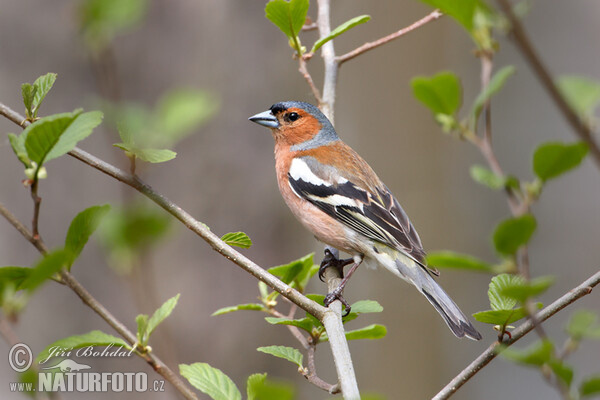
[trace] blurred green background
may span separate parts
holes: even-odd
[[[155,133],[159,141],[175,142],[176,158],[168,163],[142,166],[141,177],[219,234],[240,230],[252,237],[254,245],[243,253],[264,267],[282,264],[314,251],[320,257],[323,247],[293,219],[277,192],[270,132],[247,121],[248,117],[283,99],[314,102],[284,36],[264,16],[265,0],[175,1],[113,1],[117,14],[103,14],[102,1],[4,1],[0,10],[0,101],[24,114],[20,85],[48,72],[58,72],[58,80],[39,111],[41,116],[77,108],[110,110],[103,125],[81,145],[83,149],[125,169],[129,161],[112,144],[120,141],[110,117],[125,118],[142,131]],[[228,374],[242,389],[247,375],[267,371],[271,378],[295,382],[299,399],[325,399],[329,396],[305,382],[292,365],[254,350],[261,345],[296,345],[284,327],[264,324],[261,314],[249,312],[209,317],[219,307],[256,301],[257,281],[210,249],[204,242],[121,184],[67,156],[47,164],[49,178],[40,183],[42,202],[40,230],[49,247],[62,244],[70,220],[81,210],[95,204],[111,203],[115,209],[124,204],[136,210],[132,221],[117,217],[89,244],[72,271],[97,298],[133,329],[135,314],[152,312],[161,302],[180,292],[179,306],[157,333],[156,353],[175,369],[177,363],[206,362]],[[495,261],[490,244],[491,229],[509,213],[503,196],[471,181],[468,171],[471,164],[484,162],[474,148],[443,135],[428,111],[411,96],[410,78],[449,69],[461,76],[467,100],[473,98],[479,90],[479,61],[471,55],[472,42],[459,26],[445,17],[396,41],[345,64],[339,75],[335,120],[338,134],[369,162],[398,198],[418,229],[426,250],[452,249]],[[383,271],[358,270],[345,291],[346,299],[378,299],[385,312],[361,317],[362,324],[378,322],[389,327],[386,339],[349,343],[361,391],[383,393],[389,399],[425,399],[433,395],[496,338],[491,328],[475,323],[485,336],[481,343],[456,339],[421,294]],[[530,249],[532,275],[555,275],[558,281],[540,300],[548,303],[599,269],[600,173],[588,158],[582,167],[548,185],[540,203],[533,206],[539,225]],[[494,148],[506,172],[531,179],[531,155],[537,143],[550,140],[574,141],[573,134],[511,44],[501,37],[496,67],[515,64],[517,73],[493,102]],[[524,23],[543,58],[555,74],[578,74],[600,79],[598,49],[600,3],[592,0],[573,2],[550,0],[536,3]],[[50,282],[31,299],[14,330],[37,353],[56,339],[96,329],[114,333],[71,292]],[[430,12],[419,1],[367,2],[347,0],[332,3],[332,26],[360,14],[371,14],[372,20],[335,40],[338,55],[406,26]],[[457,393],[455,399],[552,399],[557,395],[536,372],[497,359]],[[23,221],[29,223],[32,209],[28,191],[22,185],[23,169],[10,148],[5,133],[19,131],[14,124],[0,118],[0,200]],[[439,281],[467,314],[487,309],[487,275],[443,270]],[[0,220],[0,262],[4,265],[32,265],[39,255],[11,226]],[[181,115],[206,113],[166,138],[161,134],[173,127],[160,114],[176,96],[192,106]],[[585,342],[572,361],[582,376],[600,372],[600,343]],[[544,324],[549,334],[561,342],[567,317],[575,308],[598,308],[597,294],[583,300]],[[130,360],[94,360],[94,371],[148,371],[151,379],[159,378],[138,358]],[[0,392],[3,398],[23,398],[7,389],[16,376],[6,362],[0,362]],[[317,350],[318,374],[332,382],[335,374],[326,345]],[[115,246],[109,231],[119,224],[128,224],[130,247]],[[128,398],[174,398],[167,383],[167,393],[121,394]],[[319,86],[323,69],[318,55],[308,65]],[[112,398],[115,394],[64,394],[61,398]],[[316,31],[301,34],[305,46],[317,39]],[[324,294],[326,287],[316,280],[308,290]],[[9,346],[0,341],[0,353],[7,354]],[[316,4],[311,4],[309,15],[316,16]]]

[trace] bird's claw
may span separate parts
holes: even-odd
[[[342,295],[343,287],[338,287],[331,292],[327,294],[324,300],[324,306],[328,308],[330,304],[336,300],[338,300],[345,306],[345,311],[342,315],[343,318],[350,314],[351,308],[350,304],[346,300]]]
[[[325,270],[329,267],[334,267],[338,269],[343,278],[343,267],[353,262],[353,258],[345,259],[339,259],[335,257],[329,249],[325,249],[324,254],[325,254],[320,266],[318,273],[318,276],[321,281],[324,282],[324,274]]]

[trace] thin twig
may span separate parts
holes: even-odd
[[[497,349],[500,343],[496,342],[491,345],[445,386],[437,395],[432,398],[435,400],[442,400],[447,399],[451,396],[477,373],[497,356]],[[564,308],[573,303],[582,297],[591,293],[593,288],[600,283],[600,270],[582,283],[568,292],[535,315],[537,320],[542,322],[548,319]],[[515,329],[512,333],[512,338],[506,340],[503,344],[509,346],[517,341],[530,332],[533,328],[533,323],[528,320]]]
[[[306,66],[306,60],[302,57],[298,57],[299,61],[299,71],[303,76],[311,89],[313,95],[318,104],[321,104],[322,100],[321,95],[312,78]]]
[[[582,140],[586,142],[597,165],[600,169],[600,148],[593,138],[590,126],[585,123],[581,119],[569,105],[562,94],[561,94],[549,72],[534,48],[524,28],[519,19],[515,14],[508,0],[497,0],[498,4],[509,21],[511,25],[512,38],[520,51],[536,75],[547,92],[576,134]]]
[[[26,227],[0,202],[0,213],[12,226],[16,228],[19,233],[20,233],[43,254],[47,254],[47,248],[41,240],[35,240]]]
[[[443,14],[439,10],[435,10],[423,18],[400,30],[375,41],[366,43],[359,47],[343,55],[337,57],[336,60],[340,66],[345,62],[350,60],[368,51],[383,45],[400,37],[432,21],[439,19]]]
[[[307,367],[308,371],[304,375],[307,380],[314,385],[326,391],[331,394],[335,394],[341,391],[339,384],[333,385],[323,380],[317,376],[315,360],[315,353],[316,345],[315,341],[311,338],[307,352]]]

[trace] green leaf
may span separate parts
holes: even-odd
[[[566,144],[559,142],[549,142],[541,145],[536,149],[533,158],[533,169],[536,175],[543,181],[557,177],[566,172],[577,167],[587,155],[588,147],[584,142],[580,142],[572,144]]]
[[[137,339],[139,343],[143,346],[147,345],[146,338],[146,334],[149,316],[145,314],[140,314],[136,317],[137,333]]]
[[[195,363],[190,365],[180,364],[180,374],[188,380],[190,384],[202,392],[206,394],[215,400],[241,400],[241,394],[233,381],[219,369],[211,367],[208,363]]]
[[[254,399],[259,400],[293,400],[295,397],[295,393],[294,386],[288,383],[274,382],[268,379],[266,379],[261,385],[257,385]]]
[[[379,339],[385,337],[387,333],[387,330],[385,326],[377,324],[374,324],[358,329],[345,332],[346,340],[372,339]],[[328,336],[325,332],[321,336],[321,341],[328,341]]]
[[[537,296],[547,290],[554,282],[554,277],[549,276],[545,277],[541,277],[534,279],[529,282],[522,281],[520,282],[514,281],[500,289],[500,295],[507,297],[512,298],[521,302],[525,302],[528,298]]]
[[[176,306],[179,298],[181,294],[177,294],[177,295],[169,299],[162,304],[153,314],[148,320],[147,324],[146,333],[146,341],[157,327],[170,315]]]
[[[587,310],[577,310],[572,315],[566,327],[567,333],[574,339],[578,341],[584,338],[600,339],[600,325],[598,322],[598,316],[594,312]]]
[[[376,301],[372,300],[360,300],[351,305],[352,313],[362,314],[367,313],[378,313],[383,311],[383,307]]]
[[[25,141],[24,143],[25,136],[21,135],[18,136],[12,133],[9,133],[8,136],[11,147],[13,151],[19,160],[23,163],[26,168],[30,168],[32,164],[27,154],[25,146]]]
[[[11,285],[17,290],[23,289],[22,285],[32,273],[33,269],[24,267],[12,266],[0,267],[0,293],[2,293],[5,287]]]
[[[92,206],[81,212],[73,219],[68,230],[65,242],[65,250],[69,253],[68,268],[69,270],[75,260],[80,254],[90,237],[95,231],[102,219],[108,212],[110,209],[110,205],[97,206]]]
[[[79,111],[69,113],[57,114],[40,119],[27,127],[21,135],[25,135],[25,145],[29,158],[38,164],[38,169],[45,162],[61,156],[72,150],[78,142],[84,139],[91,134],[92,130],[101,123],[102,117],[102,113],[98,111],[83,113]]]
[[[413,78],[411,84],[414,96],[432,111],[434,115],[440,114],[449,115],[454,115],[460,106],[461,102],[461,85],[457,76],[450,72],[441,72],[430,78],[422,76]]]
[[[318,39],[313,46],[311,50],[311,54],[315,52],[324,44],[345,32],[354,27],[367,22],[372,18],[368,15],[362,15],[351,19],[340,25],[330,32],[328,36]]]
[[[525,365],[542,366],[550,361],[554,347],[553,343],[548,340],[541,340],[526,349],[521,350],[517,350],[512,347],[501,350],[500,355],[509,360]]]
[[[309,4],[309,0],[290,0],[289,2],[284,0],[271,0],[266,5],[265,10],[266,18],[276,25],[284,34],[290,38],[296,38],[305,22]]]
[[[503,290],[507,287],[524,282],[522,277],[515,275],[505,274],[501,274],[492,278],[488,290],[488,296],[492,310],[512,310],[516,305],[517,301],[514,299],[503,295]]]
[[[32,110],[33,106],[33,102],[37,89],[37,88],[29,83],[25,83],[21,85],[22,92],[22,96],[26,111],[27,118],[33,119],[33,115],[34,115]]]
[[[520,247],[528,243],[537,226],[537,222],[533,216],[528,214],[519,217],[511,218],[502,221],[496,228],[493,235],[493,240],[496,250],[503,255],[514,255]]]
[[[595,395],[600,394],[600,375],[595,375],[597,376],[592,376],[586,379],[582,382],[580,386],[579,391],[581,398],[594,396]]]
[[[260,374],[261,373],[256,373],[249,376],[247,380],[247,400],[259,400],[258,396],[260,392],[264,385],[267,375],[266,373]]]
[[[293,261],[287,264],[273,267],[269,268],[268,272],[280,278],[283,282],[287,284],[291,284],[295,279],[299,278],[301,274],[303,275],[308,273],[308,269],[313,265],[312,257],[313,255],[312,253],[302,258]],[[306,278],[304,276],[302,279]]]
[[[493,267],[488,263],[475,257],[469,255],[457,253],[452,251],[440,251],[427,254],[427,264],[434,267],[441,268],[460,269],[485,272],[493,272]]]
[[[222,236],[221,239],[222,240],[229,245],[238,247],[243,248],[250,248],[252,244],[251,240],[246,233],[242,232],[231,232]]]
[[[287,360],[297,365],[298,367],[303,368],[303,356],[300,351],[296,349],[291,347],[281,346],[268,346],[257,348],[257,351],[272,355],[276,357],[282,358]]]
[[[515,73],[516,69],[513,65],[504,67],[494,74],[490,81],[488,86],[479,94],[475,101],[471,112],[472,118],[476,121],[479,116],[484,105],[489,99],[501,90],[504,86],[507,80]]]
[[[470,169],[470,174],[473,180],[494,190],[502,189],[506,187],[506,178],[497,175],[489,169],[479,165],[473,165]]]
[[[55,82],[57,77],[57,73],[48,73],[45,75],[41,76],[36,79],[33,85],[36,89],[35,91],[31,109],[33,113],[32,117],[36,118],[40,107],[42,103],[46,96],[53,86]]]
[[[58,340],[48,346],[36,357],[36,361],[41,364],[45,364],[45,360],[49,359],[52,349],[58,347],[63,348],[76,349],[91,346],[107,346],[111,345],[125,348],[129,350],[131,349],[123,339],[110,335],[98,330],[95,330],[84,334],[72,336]]]
[[[557,377],[565,384],[567,388],[570,388],[573,378],[574,373],[572,367],[561,360],[555,359],[551,359],[548,364]]]
[[[145,149],[139,148],[133,145],[124,143],[117,143],[112,145],[132,154],[137,158],[143,161],[154,163],[159,163],[168,161],[174,159],[178,153],[168,149],[151,149],[147,148]]]
[[[586,119],[592,116],[595,110],[600,103],[600,82],[592,79],[581,76],[560,76],[555,83],[567,102],[571,107],[582,119]]]
[[[509,310],[490,310],[478,312],[473,314],[473,316],[477,321],[494,325],[498,325],[503,326],[513,323],[527,316],[527,313],[523,306],[518,308]],[[537,303],[536,305],[538,309],[542,309],[542,303]]]
[[[279,318],[275,317],[265,317],[266,321],[271,324],[288,325],[295,326],[306,331],[311,334],[313,326],[313,321],[307,317],[300,319]]]
[[[449,15],[458,22],[469,32],[473,31],[474,25],[474,18],[476,9],[482,5],[479,0],[420,0],[432,7],[440,9],[445,14]]]
[[[67,265],[68,259],[68,253],[61,249],[50,252],[43,257],[32,270],[21,286],[31,292],[38,288],[42,284]]]
[[[248,304],[243,304],[232,306],[221,308],[215,311],[211,316],[216,316],[242,310],[247,310],[262,311],[266,310],[264,306],[261,304],[257,304],[252,303]]]

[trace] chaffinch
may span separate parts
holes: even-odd
[[[348,260],[338,260],[326,251],[325,266],[334,265],[341,269],[346,264],[354,263],[340,286],[326,297],[326,306],[336,299],[340,299],[348,307],[341,294],[348,279],[362,262],[369,267],[382,266],[404,280],[414,285],[436,309],[456,336],[480,340],[481,336],[454,302],[435,281],[431,275],[438,275],[437,271],[427,267],[423,248],[419,236],[399,203],[369,165],[353,150],[340,140],[331,123],[317,107],[304,102],[288,101],[274,104],[270,109],[249,118],[253,122],[270,128],[275,141],[275,154],[277,181],[281,194],[295,217],[321,241],[353,256]]]

